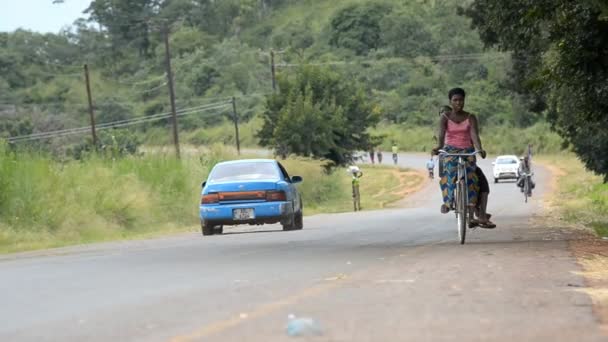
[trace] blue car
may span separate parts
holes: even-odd
[[[285,169],[278,161],[269,159],[251,159],[224,162],[216,164],[211,171],[206,181],[202,183],[202,195],[200,207],[200,216],[203,235],[223,234],[223,226],[243,224],[257,225],[280,222],[285,230],[295,230],[303,228],[302,205],[301,196],[295,184],[302,182],[302,177],[298,176],[290,177]]]

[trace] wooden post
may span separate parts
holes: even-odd
[[[235,97],[232,97],[233,115],[233,120],[235,128],[236,146],[238,155],[240,155],[240,142],[239,133],[238,120],[238,116],[236,108],[236,101]]]
[[[97,139],[95,125],[95,119],[93,106],[92,102],[92,98],[90,86],[90,81],[89,76],[88,65],[84,63],[84,68],[86,87],[87,94],[88,100],[88,106],[90,117],[91,128],[93,143],[95,149],[96,151],[98,146],[97,142]]]
[[[175,148],[177,158],[180,158],[180,151],[177,119],[176,110],[174,89],[173,76],[171,66],[171,59],[169,43],[169,30],[167,26],[164,26],[163,30],[164,32],[165,54],[165,62],[168,84],[170,99],[172,117],[173,131],[173,137]]]
[[[270,51],[271,61],[271,70],[272,84],[273,92],[276,91],[276,79],[275,68],[274,51],[272,50]]]

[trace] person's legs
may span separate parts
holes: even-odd
[[[485,175],[480,167],[476,167],[476,173],[478,178],[479,188],[479,199],[477,207],[478,213],[477,215],[479,219],[483,221],[487,221],[489,219],[486,217],[487,213],[486,210],[489,193],[490,191],[489,184]]]
[[[449,212],[452,203],[452,199],[454,190],[454,181],[457,175],[457,162],[456,158],[450,157],[446,157],[444,160],[444,171],[441,177],[439,182],[442,193],[443,204],[441,208],[441,212],[445,213]]]
[[[524,176],[522,175],[521,174],[518,178],[516,183],[517,187],[519,187],[521,192],[523,192],[524,182]]]
[[[490,221],[490,216],[487,212],[487,207],[490,189],[489,184],[486,177],[482,170],[478,166],[476,173],[478,177],[479,183],[479,192],[478,213],[479,225],[483,228],[494,228],[496,225]]]
[[[468,195],[469,201],[469,205],[474,208],[476,207],[478,202],[479,188],[479,181],[476,170],[477,170],[476,161],[475,157],[468,157],[466,161],[467,181]],[[467,149],[461,152],[468,153],[472,152],[472,149]]]

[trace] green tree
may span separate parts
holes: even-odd
[[[140,56],[147,57],[150,55],[151,42],[150,33],[153,30],[152,19],[158,18],[159,11],[163,2],[162,0],[93,0],[86,11],[90,16],[91,20],[96,22],[103,26],[107,29],[113,40],[114,47],[119,47],[125,43],[131,44],[137,48]]]
[[[353,153],[358,150],[366,150],[371,143],[377,143],[368,132],[368,128],[375,126],[379,119],[379,111],[355,82],[345,79],[336,73],[322,68],[311,66],[302,66],[293,77],[280,76],[279,81],[279,93],[267,96],[266,110],[262,116],[264,121],[262,129],[258,133],[261,145],[273,148],[283,154],[293,153],[299,155],[324,159],[328,160],[327,168],[348,164],[353,161]]]
[[[363,3],[349,6],[339,11],[331,20],[331,29],[330,44],[337,47],[346,48],[352,50],[358,55],[365,55],[371,50],[375,50],[381,46],[381,22],[384,16],[390,12],[392,7],[383,3]]]
[[[423,19],[408,12],[394,12],[384,18],[381,23],[382,33],[382,44],[390,49],[395,56],[406,57],[429,56],[435,55],[438,51],[438,47],[427,25],[424,25]]]
[[[472,20],[485,44],[512,52],[515,58],[521,57],[531,63],[515,63],[515,76],[520,82],[516,84],[521,92],[544,100],[549,106],[548,117],[559,134],[572,144],[574,150],[589,169],[604,176],[604,180],[608,181],[608,89],[608,22],[605,16],[606,8],[601,2],[592,0],[580,1],[558,0],[515,0],[506,2],[497,0],[476,0],[464,11]]]

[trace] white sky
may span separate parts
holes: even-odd
[[[0,32],[11,32],[19,28],[45,33],[58,33],[65,26],[71,25],[74,21],[80,17],[86,17],[82,13],[90,4],[92,0],[65,0],[59,4],[53,4],[53,0],[0,0]]]

